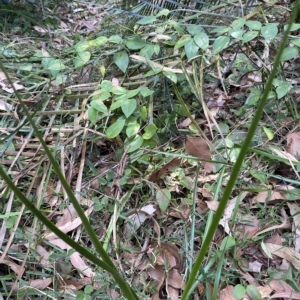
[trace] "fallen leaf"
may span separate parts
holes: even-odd
[[[235,288],[231,285],[227,285],[229,286],[225,286],[227,287],[221,290],[220,291],[218,295],[218,300],[235,300],[234,295],[233,297],[232,293],[234,289]]]
[[[52,283],[52,278],[47,278],[43,279],[39,279],[31,280],[30,283],[30,287],[40,290],[44,290],[45,289]]]
[[[281,200],[285,199],[284,195],[281,193],[277,191],[262,191],[264,192],[259,192],[254,199],[257,202],[261,203],[265,203],[271,201],[277,200]]]
[[[214,169],[214,164],[211,162],[203,161],[206,160],[211,160],[211,155],[209,147],[204,139],[199,137],[188,137],[186,141],[186,153],[190,155],[194,156],[200,160],[204,168],[207,173],[211,173]]]
[[[230,225],[229,225],[233,211],[239,198],[240,198],[240,203],[248,194],[248,192],[242,192],[241,194],[228,201],[227,207],[226,207],[222,218],[219,223],[222,227],[223,225],[224,230],[227,234],[231,235],[230,229]]]
[[[75,229],[82,224],[81,218],[77,217],[76,218],[72,220],[61,226],[57,226],[59,229],[65,233],[67,233]],[[45,237],[46,240],[50,241],[57,238],[57,236],[52,232],[49,233],[45,235]],[[93,207],[89,207],[85,212],[85,215],[88,216],[92,213],[93,209]]]
[[[298,270],[300,270],[300,254],[298,253],[293,249],[289,247],[284,247],[282,246],[269,243],[265,243],[266,246],[272,254],[276,255],[282,258],[284,258],[288,261],[292,263],[294,267]]]
[[[300,253],[300,214],[300,207],[295,203],[286,202],[290,210],[290,213],[293,219],[293,227],[294,235],[293,239],[296,253]]]
[[[298,156],[299,158],[300,150],[300,132],[295,132],[287,134],[287,146],[285,150],[289,153],[297,158]]]
[[[155,205],[147,205],[143,207],[138,211],[138,212],[128,217],[128,218],[130,221],[131,222],[126,222],[125,228],[125,232],[124,234],[127,239],[131,237],[138,229],[143,223],[153,215],[156,210],[157,209],[153,206]]]
[[[256,260],[253,262],[249,262],[249,269],[250,271],[258,273],[261,272],[261,268],[263,264],[261,263]]]
[[[168,172],[169,172],[174,168],[180,165],[180,159],[178,158],[174,158],[160,169],[160,170],[155,172],[150,175],[148,180],[151,182],[155,182],[159,179],[165,174]]]
[[[179,272],[178,269],[172,269],[169,273],[168,281],[168,285],[170,285],[175,288],[178,289],[184,289],[185,285],[185,284],[182,277]]]

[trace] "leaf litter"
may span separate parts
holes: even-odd
[[[135,165],[139,155],[129,155],[129,160],[120,168],[121,160],[118,152],[121,141],[118,136],[115,141],[108,141],[103,133],[99,142],[93,144],[91,136],[84,136],[83,132],[88,126],[86,104],[79,104],[79,119],[70,117],[69,112],[65,113],[63,118],[66,128],[54,128],[49,121],[39,124],[50,133],[44,137],[51,148],[59,144],[61,168],[74,191],[80,194],[80,202],[102,241],[107,240],[109,223],[113,216],[118,216],[116,226],[119,240],[107,248],[113,258],[119,253],[121,265],[130,281],[141,287],[142,298],[150,295],[153,299],[179,299],[184,288],[188,259],[195,258],[201,246],[205,224],[209,212],[217,209],[219,201],[213,201],[220,170],[213,160],[216,156],[213,149],[203,138],[189,134],[186,138],[185,149],[172,149],[172,142],[161,147],[171,159],[150,152]],[[299,214],[297,182],[298,163],[300,150],[300,133],[288,127],[281,133],[287,145],[273,145],[264,135],[256,136],[259,145],[267,144],[265,148],[272,162],[265,161],[253,152],[249,156],[230,201],[227,206],[207,259],[214,257],[224,238],[229,235],[236,238],[236,252],[227,251],[218,292],[218,299],[233,299],[237,288],[241,284],[245,290],[243,299],[269,298],[274,299],[283,298],[300,299],[299,279],[293,277],[293,272],[299,271]],[[48,292],[54,288],[54,282],[58,282],[59,293],[70,293],[75,297],[78,291],[89,285],[117,298],[121,294],[105,279],[99,280],[99,273],[95,266],[83,258],[52,233],[41,227],[37,237],[26,236],[22,229],[28,228],[28,232],[35,232],[28,225],[27,211],[18,229],[22,234],[22,238],[17,237],[15,243],[10,245],[8,253],[1,255],[0,264],[8,267],[12,274],[22,277],[22,282],[35,289]],[[262,80],[261,73],[251,71],[237,83],[232,76],[228,82],[232,93],[227,94],[219,86],[215,87],[210,83],[205,86],[206,93],[210,95],[208,105],[212,111],[216,106],[214,117],[220,124],[225,122],[227,127],[240,127],[243,134],[247,131],[247,116],[253,113],[249,97],[244,107],[235,107],[233,102],[240,102],[241,91]],[[51,173],[52,181],[40,183],[45,196],[42,208],[59,228],[90,249],[91,244],[83,230],[81,222],[58,182],[55,174]],[[20,149],[18,154],[22,159],[15,164],[7,147],[3,164],[10,166],[10,172],[24,191],[24,179],[31,181],[42,171],[28,159],[28,154],[33,152],[35,157],[41,160],[44,155],[35,137],[21,134],[14,136],[14,145]],[[59,28],[64,34],[53,37],[53,48],[62,51],[73,37],[67,30],[70,26],[78,34],[94,34],[104,12],[95,7],[87,6],[82,9],[84,19],[67,8],[59,8],[67,21],[60,23]],[[76,70],[69,76],[78,80],[82,92],[90,93],[100,81],[90,82],[92,70],[86,67],[81,77]],[[216,263],[206,274],[207,279],[197,285],[196,299],[210,292],[216,273]],[[136,54],[131,57],[152,67],[178,74],[184,73],[181,68],[164,66]],[[191,254],[184,243],[191,226],[196,226],[195,252]],[[5,232],[1,232],[4,242],[10,236],[16,217],[7,210]],[[271,179],[268,174],[278,175],[275,166],[281,160],[292,170],[287,176]],[[16,108],[15,104],[1,95],[0,104],[1,113],[11,112]],[[63,88],[72,92],[75,85],[65,86],[53,79],[51,92],[55,98]],[[9,95],[15,92],[8,84],[4,75],[0,71],[0,87]],[[14,87],[21,92],[27,92],[28,82],[13,80]],[[116,73],[111,76],[113,85],[118,86],[126,79]],[[179,129],[189,130],[192,119],[185,118],[178,125]],[[193,118],[207,129],[206,133],[209,137],[211,126],[194,114]],[[47,111],[59,111],[61,107],[56,107],[56,100],[47,102]],[[126,203],[122,203],[121,193],[135,187]],[[69,125],[71,131],[83,130],[76,137],[63,135]],[[251,174],[250,168],[259,169],[267,179]],[[197,213],[196,224],[191,224],[193,201]],[[195,178],[195,160],[203,166],[199,175]],[[42,28],[34,26],[40,38],[49,33]],[[32,98],[28,92],[28,103],[39,104],[39,96]],[[222,179],[221,191],[228,178],[229,167]],[[194,162],[188,162],[184,153],[196,157]],[[224,51],[224,63],[233,57]],[[10,128],[1,129],[1,133],[8,137]],[[197,182],[196,199],[193,199],[194,182]],[[228,159],[227,154],[218,148],[224,160]],[[239,138],[237,133],[232,142],[233,148]],[[104,74],[107,70],[101,66],[96,69]],[[80,171],[80,163],[85,163],[85,172]],[[213,145],[218,145],[217,136],[211,140]],[[36,190],[28,190],[34,200]],[[236,116],[240,113],[245,118],[241,122]],[[50,57],[49,53],[43,49],[43,57]],[[171,158],[175,151],[182,157]],[[90,153],[81,156],[87,146]],[[12,286],[12,281],[6,280],[6,287]],[[144,165],[153,166],[150,172]],[[89,132],[97,133],[94,127]],[[23,239],[29,239],[30,243],[25,243]],[[68,111],[75,107],[66,106]],[[232,149],[233,156],[238,148]],[[17,112],[13,117],[18,120]],[[96,182],[93,186],[88,182]]]

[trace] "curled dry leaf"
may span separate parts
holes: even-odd
[[[77,217],[76,218],[72,220],[61,226],[58,226],[59,229],[65,233],[67,233],[75,229],[82,224],[81,218]],[[57,238],[57,236],[52,232],[49,233],[45,235],[45,237],[46,240],[50,241]],[[88,216],[92,213],[93,209],[93,207],[89,207],[85,212],[85,215]]]
[[[188,137],[186,141],[186,153],[190,155],[194,156],[200,160],[206,172],[209,173],[213,172],[214,168],[214,164],[210,162],[204,161],[207,160],[211,160],[211,153],[206,141],[202,138],[198,137]]]
[[[20,277],[22,277],[23,273],[25,272],[25,268],[23,266],[23,268],[18,264],[14,262],[8,258],[4,259],[3,259],[1,263],[10,267],[14,273]]]
[[[148,180],[151,182],[155,182],[159,179],[165,174],[168,172],[169,172],[174,168],[180,165],[180,159],[178,158],[174,158],[160,169],[160,170],[155,172],[151,174]]]

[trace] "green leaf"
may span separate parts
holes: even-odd
[[[268,180],[265,174],[262,172],[258,170],[252,169],[251,171],[250,169],[250,174],[255,178],[261,182],[266,183],[264,184],[268,184]]]
[[[152,59],[151,58],[155,52],[155,45],[151,44],[147,44],[147,45],[143,47],[140,51],[140,56],[142,56],[148,59]]]
[[[262,25],[259,21],[248,21],[245,23],[250,29],[255,30],[256,30],[256,31],[261,29]]]
[[[135,96],[140,92],[140,88],[139,88],[132,90],[128,91],[127,95],[126,93],[127,98],[131,98]]]
[[[245,18],[240,18],[235,20],[234,20],[231,25],[231,27],[235,29],[239,29],[244,26],[246,22]]]
[[[112,90],[110,91],[115,95],[124,95],[128,93],[128,90],[127,89],[120,86],[113,86]]]
[[[220,52],[225,49],[228,45],[230,41],[230,38],[226,36],[221,36],[217,38],[214,42],[212,48],[213,46],[213,53],[216,54]]]
[[[134,152],[135,151],[140,148],[143,143],[143,138],[141,136],[137,135],[133,141],[132,141],[128,144],[129,146],[128,153]]]
[[[162,213],[165,213],[167,209],[171,199],[171,194],[169,190],[167,189],[160,189],[162,190],[157,190],[156,195],[156,200]]]
[[[60,71],[64,70],[66,67],[62,62],[60,59],[54,59],[56,60],[52,60],[48,67],[48,69],[53,77],[56,77]]]
[[[32,64],[24,64],[23,66],[22,64],[19,68],[19,70],[26,71],[30,72],[32,70],[33,66]]]
[[[290,40],[290,42],[299,47],[300,47],[300,38],[296,38],[298,39],[294,39]]]
[[[142,106],[140,111],[141,119],[145,122],[147,119],[147,108],[144,106]]]
[[[151,24],[155,22],[156,21],[156,17],[154,16],[147,16],[143,18],[136,22],[137,24],[142,25]]]
[[[138,50],[144,47],[147,43],[139,37],[137,36],[133,36],[128,38],[125,40],[125,45],[126,45],[128,49],[133,50]]]
[[[114,54],[113,60],[114,62],[119,68],[123,73],[125,73],[127,69],[129,62],[129,57],[126,51],[123,50],[123,51],[118,52]]]
[[[299,29],[300,29],[300,24],[294,23],[293,23],[290,29],[290,32],[295,31]],[[284,28],[284,30],[286,30],[288,26],[289,25],[285,25]]]
[[[115,44],[121,44],[123,40],[120,36],[116,35],[112,35],[114,36],[109,37],[108,41]]]
[[[194,36],[194,41],[201,49],[206,50],[208,48],[209,44],[209,39],[206,33],[202,32],[199,33]]]
[[[243,38],[244,30],[242,29],[233,29],[229,31],[230,35],[234,38],[240,40],[244,39]]]
[[[280,58],[280,61],[286,61],[296,57],[298,55],[299,51],[300,50],[296,47],[288,47],[284,49]]]
[[[169,79],[176,84],[177,82],[177,75],[175,73],[168,71],[163,71],[163,75],[167,77]]]
[[[107,128],[106,133],[107,137],[110,139],[114,138],[119,135],[123,128],[124,128],[125,122],[126,121],[124,117],[121,117],[117,119],[117,121]]]
[[[195,43],[193,39],[190,40],[190,41],[185,44],[184,49],[185,47],[185,52],[188,59],[189,60],[196,56],[198,54],[199,46],[198,47],[196,43]]]
[[[269,128],[265,127],[263,127],[263,129],[265,133],[267,136],[268,140],[272,140],[274,138],[274,134]]]
[[[107,37],[103,36],[101,36],[97,38],[94,40],[94,42],[97,46],[101,46],[106,44],[108,40]]]
[[[240,300],[243,299],[245,294],[246,290],[241,284],[239,284],[235,286],[233,292],[232,290],[232,294],[236,300]]]
[[[280,99],[284,97],[289,91],[292,87],[291,83],[287,82],[279,82],[281,83],[277,86],[276,90],[277,98]]]
[[[203,30],[201,26],[199,25],[189,25],[187,26],[187,30],[191,35],[195,35],[199,33]]]
[[[113,86],[112,82],[107,80],[103,80],[100,85],[101,89],[106,91],[111,92],[113,88]]]
[[[269,42],[277,36],[278,32],[278,27],[273,23],[274,24],[270,23],[261,28],[261,34],[265,39],[268,43]]]
[[[144,148],[149,148],[151,149],[155,148],[158,144],[157,140],[156,140],[153,138],[152,138],[148,140],[144,140],[142,146]]]
[[[246,288],[247,293],[251,299],[252,300],[262,300],[261,295],[258,289],[257,288],[257,287],[250,285],[249,284]]]
[[[230,236],[228,236],[224,238],[221,243],[220,248],[221,252],[223,250],[228,250],[235,246],[236,243],[234,238]]]
[[[156,132],[157,131],[157,127],[153,124],[151,124],[147,125],[144,129],[145,133],[143,135],[143,139],[147,140],[151,139]]]
[[[147,97],[153,94],[154,92],[155,91],[151,90],[147,87],[144,87],[140,89],[140,93],[143,97]]]
[[[163,9],[157,13],[156,16],[157,18],[161,16],[168,16],[170,12],[168,9]]]
[[[84,40],[85,41],[81,41],[76,44],[75,47],[76,52],[82,52],[88,49],[89,47],[88,41]]]
[[[228,26],[219,26],[217,27],[210,32],[214,33],[223,34],[228,32],[230,29],[230,27]]]
[[[94,126],[95,124],[96,126],[96,124],[98,117],[98,112],[95,108],[91,107],[88,110],[88,118]]]
[[[81,51],[83,52],[78,52],[77,56],[74,59],[74,65],[76,69],[81,67],[87,63],[87,61],[88,63],[91,57],[91,53],[88,51]]]
[[[174,50],[176,50],[184,46],[185,46],[185,44],[189,42],[192,38],[190,35],[183,35],[177,42],[174,47]]]
[[[103,90],[98,90],[94,96],[93,96],[92,100],[95,100],[104,101],[111,97],[111,96],[110,92]]]
[[[218,124],[219,128],[219,129],[218,129],[214,124],[213,129],[218,132],[218,130],[220,129],[222,133],[224,134],[228,134],[229,132],[229,126],[225,123],[220,123]]]
[[[257,31],[251,31],[253,30],[249,31],[246,33],[244,35],[242,39],[243,43],[246,43],[252,40],[257,37],[259,32]]]
[[[99,100],[93,100],[95,101],[91,101],[91,106],[98,111],[106,114],[107,112],[108,114],[108,110],[107,108],[103,102]]]
[[[132,137],[133,136],[138,133],[138,132],[140,128],[140,124],[136,122],[133,122],[129,124],[126,129],[126,134],[128,138]]]
[[[162,68],[158,67],[156,68],[151,68],[153,69],[149,71],[143,76],[146,77],[153,76],[158,74],[162,72]]]
[[[135,110],[137,105],[137,103],[135,99],[134,99],[127,99],[123,101],[122,102],[121,107],[123,112],[127,119]]]

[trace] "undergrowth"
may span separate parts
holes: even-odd
[[[293,22],[279,61],[278,54],[290,18],[289,11],[294,4],[218,3],[182,10],[133,7],[129,14],[124,11],[125,7],[109,10],[106,3],[97,4],[74,2],[32,4],[16,1],[7,6],[0,6],[1,26],[0,116],[0,145],[1,167],[7,176],[1,175],[0,287],[0,294],[7,299],[124,299],[187,299],[189,291],[195,299],[261,299],[265,297],[298,299],[299,291],[299,187],[298,71],[300,24]],[[247,153],[244,148],[250,137],[251,143]],[[49,221],[56,225],[65,235],[55,230]],[[7,183],[12,181],[16,189]],[[66,241],[76,242],[69,246]]]

